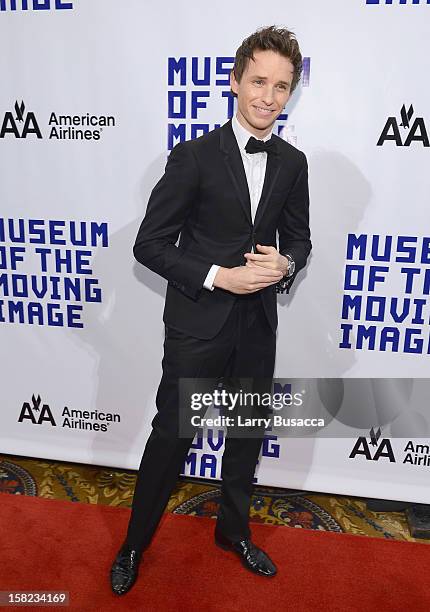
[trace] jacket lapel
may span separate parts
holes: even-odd
[[[249,191],[246,176],[240,151],[232,128],[231,119],[221,127],[220,134],[220,146],[227,169],[248,222],[252,226],[251,208]],[[279,145],[275,153],[268,154],[267,159],[265,177],[261,195],[254,221],[254,227],[258,224],[261,219],[268,202],[279,173],[281,165],[280,160]]]
[[[279,151],[279,147],[278,145],[275,153],[271,153],[267,155],[266,169],[264,182],[260,199],[256,212],[254,220],[254,227],[256,227],[260,221],[266,208],[268,203],[279,173],[281,165]]]
[[[246,217],[250,225],[252,224],[250,198],[248,186],[245,172],[239,148],[232,128],[231,119],[221,127],[220,134],[220,146],[228,172],[236,191]]]

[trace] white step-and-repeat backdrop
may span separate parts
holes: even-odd
[[[313,251],[307,269],[299,274],[290,295],[278,295],[279,322],[276,377],[343,379],[343,408],[363,430],[335,438],[266,438],[256,482],[272,485],[428,502],[429,429],[426,404],[420,414],[400,415],[403,427],[389,426],[400,396],[406,403],[416,380],[428,376],[430,283],[429,170],[430,90],[427,77],[429,2],[401,0],[249,1],[202,3],[196,1],[147,3],[140,0],[0,0],[0,202],[1,452],[137,469],[155,410],[155,396],[161,373],[165,281],[134,261],[132,247],[151,190],[163,172],[168,152],[177,141],[196,137],[224,123],[236,109],[227,83],[235,52],[242,40],[259,26],[281,24],[296,32],[305,59],[303,79],[276,125],[276,132],[307,154],[309,165]],[[218,430],[207,441],[194,443],[185,472],[200,477],[219,477],[222,449]],[[348,400],[348,384],[359,377],[370,377],[358,398]],[[311,381],[294,383],[315,390]]]

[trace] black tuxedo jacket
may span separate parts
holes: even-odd
[[[291,254],[295,262],[295,272],[289,281],[288,291],[298,271],[304,267],[311,248],[309,220],[308,172],[306,155],[276,135],[276,154],[268,153],[265,178],[262,193],[253,224],[246,176],[239,148],[230,121],[197,139],[176,144],[169,155],[164,174],[152,190],[145,215],[139,229],[133,249],[134,256],[138,261],[168,280],[163,320],[166,324],[199,339],[210,339],[219,332],[237,298],[236,294],[215,287],[212,292],[202,285],[213,263],[227,268],[247,264],[243,255],[258,243],[277,247],[276,230],[279,234],[279,252]],[[277,292],[274,284],[260,291],[268,321],[274,332],[277,327]]]

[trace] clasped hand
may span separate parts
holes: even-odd
[[[274,246],[269,246],[257,244],[256,247],[260,253],[245,253],[244,256],[247,260],[246,265],[229,268],[220,267],[216,275],[214,281],[215,286],[232,292],[238,294],[244,294],[256,292],[278,282],[287,272],[288,266],[288,262],[287,258],[280,254]]]

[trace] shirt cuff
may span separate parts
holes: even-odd
[[[220,266],[218,265],[213,264],[210,269],[208,273],[204,282],[203,287],[207,289],[212,291],[214,290],[213,283],[213,282],[218,270],[219,270]]]

